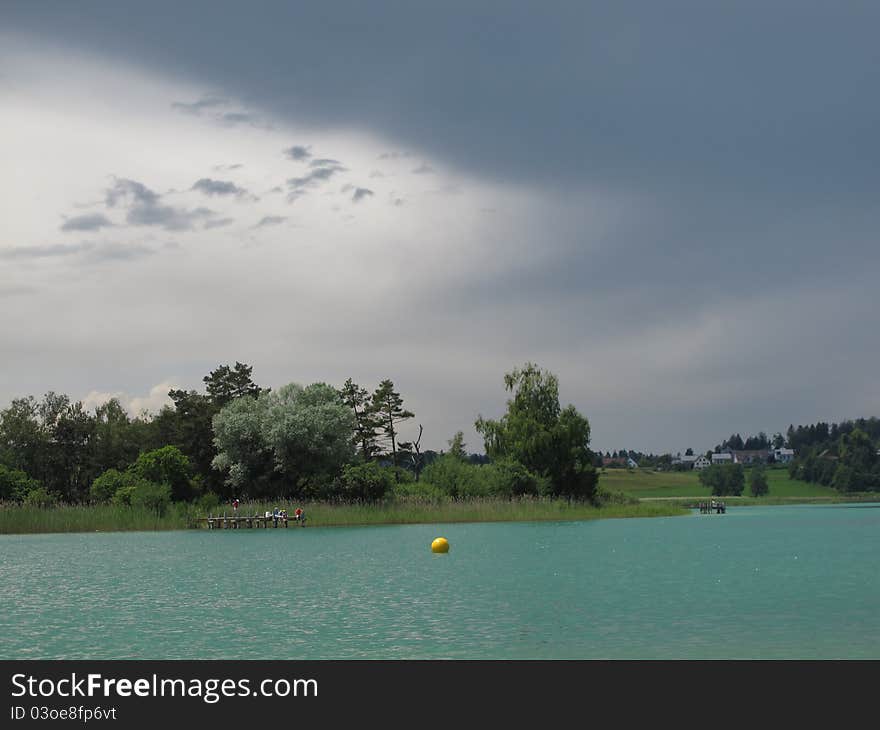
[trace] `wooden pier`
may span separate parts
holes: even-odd
[[[290,519],[287,515],[278,516],[252,515],[253,516],[239,515],[230,516],[224,515],[222,516],[209,516],[201,519],[206,521],[208,529],[272,528],[288,527]]]

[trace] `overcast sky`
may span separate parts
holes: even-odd
[[[733,432],[784,431],[788,424],[880,415],[878,284],[880,280],[880,4],[865,2],[755,2],[459,3],[23,2],[7,0],[0,7],[0,200],[0,408],[19,396],[60,390],[93,406],[115,394],[133,411],[162,407],[169,387],[202,388],[201,377],[221,363],[248,362],[261,386],[352,379],[370,388],[391,377],[417,417],[405,435],[424,425],[423,447],[440,449],[460,429],[471,451],[483,450],[472,422],[504,412],[503,373],[530,360],[560,376],[562,399],[589,417],[597,450],[705,451]]]

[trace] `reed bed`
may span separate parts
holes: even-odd
[[[0,505],[0,534],[150,530],[174,530],[205,526],[204,518],[210,513],[214,516],[242,516],[261,515],[276,508],[287,509],[292,527],[294,508],[304,508],[308,526],[340,526],[431,523],[578,520],[614,518],[674,516],[687,513],[686,509],[675,503],[653,502],[617,504],[613,503],[598,507],[591,504],[550,499],[513,499],[426,500],[407,498],[377,503],[275,502],[244,502],[235,513],[229,505],[208,510],[192,505],[172,504],[162,516],[145,509],[111,505],[76,505],[45,508],[16,505]]]

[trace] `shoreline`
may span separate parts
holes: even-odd
[[[305,503],[309,527],[356,527],[390,525],[449,524],[516,522],[580,521],[685,516],[691,513],[705,497],[643,497],[633,503],[611,503],[600,506],[556,500],[463,500],[437,504],[404,502],[380,504],[345,504]],[[209,512],[192,505],[177,504],[161,517],[144,510],[99,505],[59,506],[46,509],[20,506],[0,506],[0,535],[56,534],[60,533],[159,532],[181,530],[207,530],[206,519]],[[732,507],[838,504],[860,504],[880,502],[880,495],[871,493],[833,496],[741,497],[718,497]],[[241,506],[237,515],[263,514],[268,505],[255,503]],[[232,509],[210,511],[214,516],[233,515]],[[291,521],[289,529],[303,529]]]
[[[689,508],[673,503],[646,502],[614,503],[597,506],[587,503],[572,503],[562,500],[490,500],[486,499],[427,503],[400,502],[373,504],[346,504],[304,503],[309,527],[332,527],[415,524],[445,524],[490,522],[575,521],[682,516],[689,513]],[[31,534],[190,530],[207,529],[205,518],[210,514],[214,516],[232,516],[233,510],[205,510],[192,505],[176,504],[162,517],[143,509],[102,505],[58,506],[44,509],[24,506],[8,506],[0,508],[0,535]],[[242,504],[237,513],[242,516],[262,514],[273,505],[260,504]],[[303,529],[291,521],[289,529]],[[275,506],[286,506],[283,501]]]

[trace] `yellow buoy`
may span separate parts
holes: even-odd
[[[433,553],[449,553],[449,543],[445,537],[439,537],[434,539],[431,545],[431,549]]]

